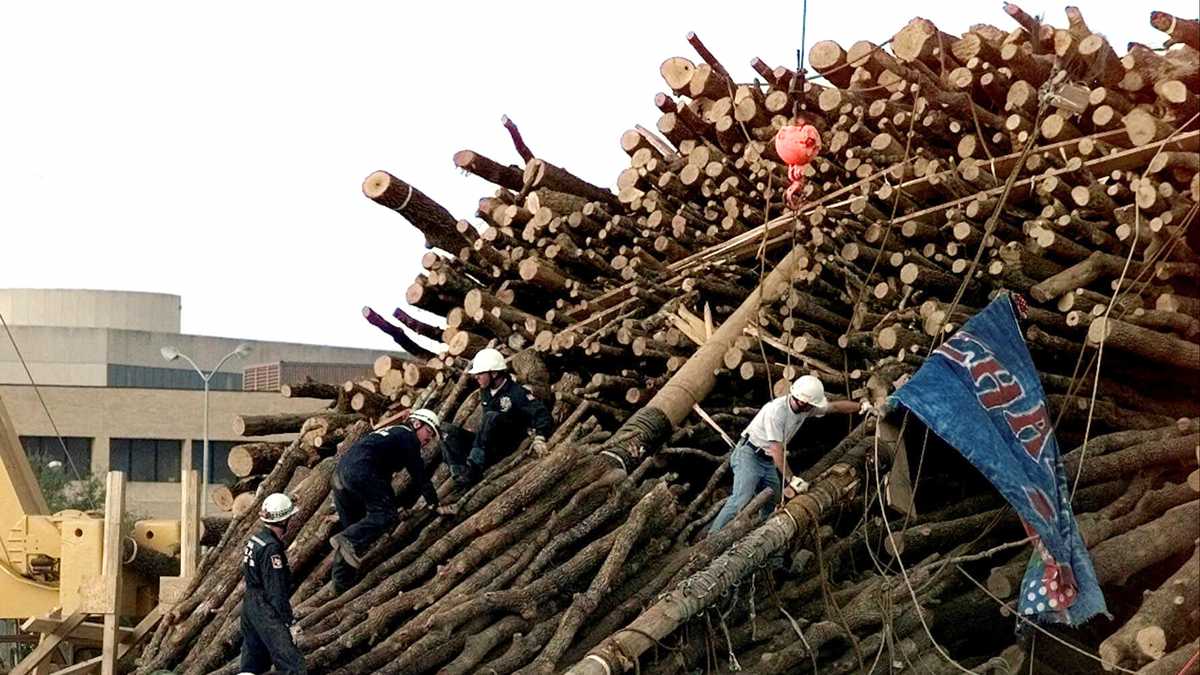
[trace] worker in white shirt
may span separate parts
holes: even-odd
[[[793,383],[788,394],[774,399],[761,408],[742,434],[730,457],[730,465],[734,473],[732,493],[710,527],[709,534],[719,532],[763,488],[772,488],[777,502],[781,494],[781,486],[791,482],[791,475],[786,456],[786,446],[808,417],[821,417],[828,413],[854,414],[867,413],[870,409],[870,403],[847,400],[827,401],[821,380],[806,374]],[[769,503],[764,509],[764,517],[772,511],[773,506]]]

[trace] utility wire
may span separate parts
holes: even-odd
[[[0,321],[22,365],[58,440],[64,456],[77,480],[82,480],[83,476],[76,465],[68,450],[65,442],[33,376],[9,326],[2,313],[0,313]]]

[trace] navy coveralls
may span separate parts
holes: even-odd
[[[443,459],[450,467],[455,480],[460,483],[472,483],[478,480],[485,468],[512,452],[527,435],[530,428],[545,438],[550,438],[553,423],[546,406],[510,377],[506,377],[503,385],[493,393],[489,388],[481,391],[481,404],[483,411],[478,431],[474,434],[456,425],[445,425],[443,431]]]
[[[413,485],[431,507],[438,504],[437,494],[421,456],[421,445],[415,431],[403,424],[377,430],[365,436],[352,446],[338,462],[333,482],[333,497],[344,539],[352,545],[356,554],[363,555],[376,540],[395,525],[398,519],[398,501],[390,483],[394,473],[407,469]],[[357,572],[340,556],[335,556],[332,573],[334,587],[339,593],[349,589],[357,579]]]
[[[244,548],[242,568],[245,585],[245,591],[241,617],[241,630],[243,638],[240,665],[241,672],[261,674],[269,671],[273,663],[278,670],[287,674],[305,674],[304,659],[295,644],[289,630],[294,621],[290,604],[291,578],[285,545],[269,527],[264,526],[247,540]]]

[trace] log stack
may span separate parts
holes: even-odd
[[[288,535],[303,649],[312,672],[460,673],[779,672],[931,672],[1178,672],[1197,650],[1196,555],[1200,268],[1194,222],[1200,197],[1197,56],[1200,22],[1153,12],[1168,50],[1131,44],[1122,56],[1071,7],[1062,28],[1043,23],[1008,3],[1005,29],[983,23],[956,37],[920,17],[900,29],[888,44],[817,42],[810,51],[811,75],[753,60],[754,82],[741,82],[693,33],[687,36],[698,57],[664,61],[657,128],[634,127],[619,139],[631,162],[609,191],[530,151],[506,117],[524,165],[512,167],[467,150],[454,155],[455,165],[496,185],[478,204],[478,222],[456,219],[417,189],[383,171],[366,179],[365,194],[406,217],[433,247],[404,297],[409,305],[445,318],[444,329],[401,307],[390,320],[367,308],[363,316],[424,362],[380,358],[373,379],[346,384],[329,410],[297,420],[244,420],[249,433],[299,432],[260,481],[258,494],[288,489],[302,508]],[[1028,298],[1024,332],[1052,407],[1080,522],[1113,615],[1080,628],[1014,632],[1013,602],[1030,549],[1018,521],[991,487],[954,452],[909,419],[898,433],[877,433],[877,420],[813,420],[792,446],[793,467],[814,485],[760,525],[757,507],[779,497],[763,493],[725,531],[703,535],[729,491],[728,445],[763,403],[801,373],[816,374],[833,396],[881,402],[916,370],[933,347],[1003,289]],[[520,379],[552,404],[558,428],[545,457],[523,448],[491,469],[447,517],[413,510],[366,555],[364,581],[338,598],[329,587],[329,480],[338,452],[395,410],[425,405],[468,425],[478,402],[463,366],[487,344],[505,351]],[[254,525],[253,507],[235,519],[140,657],[139,672],[237,673],[240,544]],[[799,115],[821,131],[825,148],[807,172],[803,207],[791,212],[780,204],[787,178],[770,141]],[[424,452],[443,496],[450,490],[446,471],[432,447]],[[915,499],[897,500],[894,487],[911,480]]]

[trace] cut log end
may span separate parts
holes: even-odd
[[[386,171],[378,170],[369,175],[364,181],[362,187],[364,195],[373,200],[377,199],[386,193],[396,178]]]

